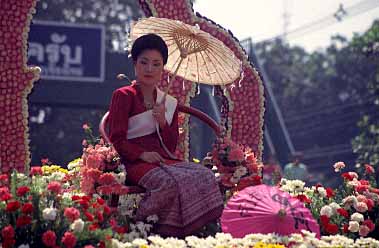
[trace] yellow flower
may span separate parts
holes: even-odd
[[[140,244],[139,248],[149,248],[149,246],[145,244],[141,245]]]
[[[44,166],[46,165],[42,166],[42,168],[41,168],[43,172],[43,174],[51,174],[51,170],[49,166]]]
[[[261,242],[256,243],[254,246],[254,248],[285,248],[285,246],[284,245],[274,244],[267,244],[260,241]]]
[[[68,170],[63,168],[59,168],[59,172],[61,172],[65,174],[68,174]]]

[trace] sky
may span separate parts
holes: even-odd
[[[342,35],[350,39],[354,33],[362,33],[367,30],[375,19],[379,19],[379,0],[319,0],[315,1],[307,0],[196,0],[194,4],[194,10],[204,16],[212,20],[227,29],[231,30],[234,35],[240,40],[251,37],[254,43],[283,34],[285,20],[287,20],[286,30],[289,32],[287,39],[290,45],[298,45],[303,47],[310,52],[327,47],[331,42],[330,37],[337,34]],[[333,15],[339,10],[341,3],[346,13],[339,22]],[[301,31],[291,32],[292,31],[307,26],[309,28]],[[287,13],[288,18],[283,18],[283,13]],[[309,27],[310,23],[318,23]],[[344,12],[339,11],[339,16]]]

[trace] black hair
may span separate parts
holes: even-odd
[[[151,33],[141,36],[135,40],[132,46],[131,53],[131,54],[133,61],[137,61],[137,59],[142,52],[146,50],[156,50],[161,54],[163,59],[163,63],[165,64],[167,63],[168,55],[168,48],[166,44],[163,39],[159,36]]]

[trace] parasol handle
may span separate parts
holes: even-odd
[[[177,73],[179,69],[181,64],[184,59],[185,58],[181,57],[177,66],[174,72],[173,71],[173,76],[170,81],[169,81],[165,91],[164,94],[164,95],[160,103],[163,103],[165,100],[169,90],[172,84],[172,83],[175,79],[177,75]]]

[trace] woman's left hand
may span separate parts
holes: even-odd
[[[164,128],[166,124],[165,113],[166,110],[165,105],[164,103],[160,103],[162,104],[157,104],[153,106],[152,112],[153,116],[158,123],[160,127],[160,128]]]

